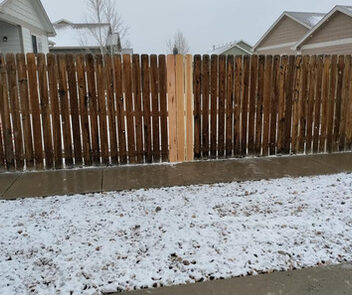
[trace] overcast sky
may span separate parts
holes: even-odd
[[[215,45],[219,45],[232,41],[242,39],[254,46],[256,42],[284,10],[292,11],[327,12],[337,4],[344,5],[351,5],[352,1],[341,0],[337,3],[333,0],[210,0],[179,0],[175,1],[165,0],[115,0],[117,8],[124,21],[130,28],[128,38],[131,43],[135,53],[164,53],[166,49],[166,40],[172,37],[175,31],[180,30],[184,33],[190,45],[192,53],[207,53]],[[62,18],[74,21],[82,21],[86,19],[86,0],[41,0],[52,22]]]

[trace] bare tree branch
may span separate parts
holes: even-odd
[[[169,53],[175,53],[175,49],[176,50],[178,54],[185,54],[189,53],[190,49],[190,47],[183,33],[180,30],[175,33],[173,38],[168,40],[166,44]]]
[[[99,45],[101,53],[107,53],[109,49],[107,45],[109,37],[114,40],[114,44],[117,43],[117,38],[113,37],[119,36],[121,42],[123,46],[129,44],[128,40],[125,40],[129,29],[124,23],[122,17],[118,14],[113,0],[87,0],[88,16],[88,22],[98,24],[90,30],[91,36],[96,40]],[[107,25],[107,23],[111,27],[107,29]]]

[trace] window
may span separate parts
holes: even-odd
[[[33,35],[32,36],[32,41],[33,49],[33,53],[38,53],[38,52],[37,37]]]

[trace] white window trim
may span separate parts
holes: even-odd
[[[263,47],[259,47],[255,50],[257,51],[268,50],[280,48],[289,47],[296,44],[296,42],[290,42],[288,43],[284,43],[276,45],[269,46]]]
[[[336,40],[332,41],[328,41],[324,42],[315,43],[304,45],[301,48],[301,50],[306,49],[311,49],[324,47],[328,47],[332,46],[348,44],[352,44],[352,38],[346,38],[344,39]]]

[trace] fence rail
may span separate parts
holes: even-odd
[[[65,167],[136,163],[190,161],[194,159],[233,157],[252,155],[263,156],[279,154],[303,154],[345,151],[352,149],[352,87],[351,56],[229,56],[135,55],[113,56],[33,54],[9,54],[0,57],[0,169],[16,170],[31,169],[59,169]]]

